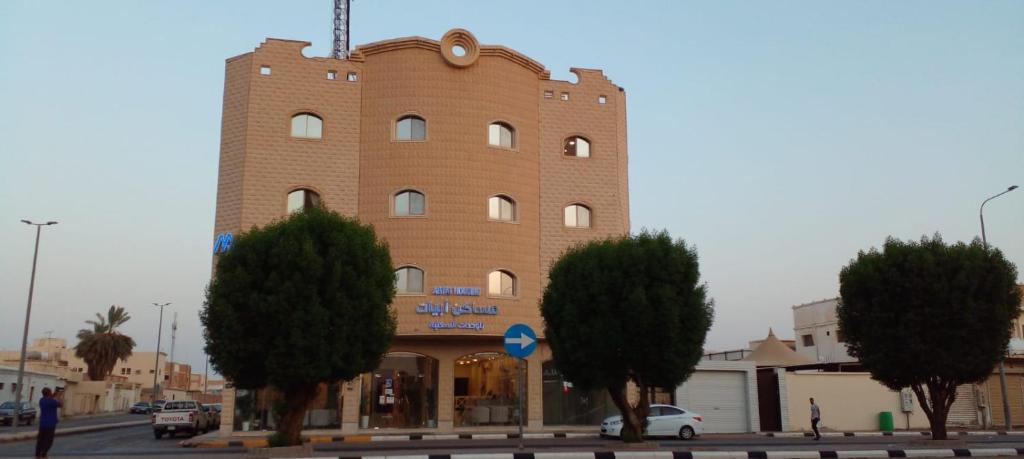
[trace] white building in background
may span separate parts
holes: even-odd
[[[844,340],[842,333],[838,326],[837,309],[839,298],[832,298],[793,306],[794,326],[794,333],[796,344],[796,351],[815,362],[824,363],[838,363],[857,362],[857,360],[849,355]]]
[[[57,375],[43,372],[34,371],[26,369],[24,373],[21,390],[23,402],[31,402],[33,406],[37,406],[43,388],[49,388],[53,390],[58,387],[64,387],[65,383]],[[8,401],[15,401],[18,389],[17,382],[18,372],[18,368],[14,367],[0,366],[0,403]]]

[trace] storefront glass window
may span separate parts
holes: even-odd
[[[362,392],[360,408],[360,428],[408,428],[423,427],[432,428],[437,426],[437,399],[438,361],[432,358],[412,353],[391,353],[386,356],[377,370],[362,376]]]
[[[518,360],[502,353],[478,353],[458,358],[455,363],[454,372],[455,427],[486,425],[516,425],[519,420],[518,392],[517,382]],[[523,382],[527,380],[526,369],[523,368]],[[522,409],[528,409],[525,401]]]
[[[544,425],[598,425],[607,417],[619,414],[618,410],[606,390],[594,390],[586,391],[573,387],[571,383],[564,381],[553,361],[547,361],[542,364],[543,372],[543,417]]]
[[[280,417],[279,408],[281,401],[281,395],[276,389],[270,388],[254,390],[236,389],[235,396],[235,410],[233,427],[235,431],[258,431],[275,430]],[[317,396],[311,403],[305,415],[303,428],[317,429],[340,428],[340,419],[342,408],[342,400],[340,396],[340,383],[320,384]]]

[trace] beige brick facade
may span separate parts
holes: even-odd
[[[437,428],[452,429],[453,366],[457,357],[480,351],[501,351],[501,336],[510,324],[526,323],[542,334],[543,328],[538,306],[549,266],[565,249],[579,242],[629,233],[625,93],[598,70],[574,69],[578,83],[552,80],[541,64],[503,46],[479,45],[469,32],[454,30],[439,41],[416,37],[378,42],[356,48],[348,60],[303,57],[306,42],[269,39],[253,52],[228,59],[226,66],[220,166],[215,234],[236,233],[286,217],[287,193],[300,187],[316,191],[327,207],[370,224],[389,243],[394,266],[416,266],[424,271],[425,294],[399,295],[393,304],[400,324],[393,349],[425,355],[439,360]],[[447,300],[497,306],[498,315],[445,316],[443,320],[482,322],[482,330],[434,330],[429,324],[440,319],[417,313],[417,304]],[[549,354],[544,343],[529,363],[529,423],[541,426],[541,357]],[[392,210],[395,193],[411,189],[426,195],[424,216],[397,217]],[[323,118],[322,139],[291,138],[291,116],[306,112]],[[498,269],[515,274],[518,290],[513,298],[488,296],[487,274]],[[396,140],[396,120],[410,113],[426,120],[425,141]],[[488,199],[496,194],[511,197],[517,206],[515,222],[497,222],[488,219]],[[344,389],[343,430],[358,430],[359,381]],[[591,228],[568,228],[563,225],[563,207],[581,203],[592,210]],[[515,128],[515,145],[510,149],[488,145],[488,126],[497,121]],[[591,141],[590,158],[564,156],[564,140],[577,134]],[[480,297],[433,296],[431,289],[440,286],[480,288]],[[461,58],[448,51],[453,37],[468,50]]]

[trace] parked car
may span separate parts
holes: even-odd
[[[22,402],[22,407],[17,424],[21,424],[32,425],[37,416],[37,412],[30,402]],[[7,401],[0,405],[0,424],[5,425],[11,425],[13,422],[15,408],[16,406],[14,401]]]
[[[165,433],[172,437],[179,432],[185,432],[193,436],[210,430],[210,420],[200,403],[193,400],[167,401],[161,410],[152,414],[152,425],[155,438],[160,439]]]
[[[150,414],[153,410],[151,405],[147,402],[139,402],[135,404],[130,408],[130,414]]]
[[[163,407],[166,403],[166,400],[157,400],[151,404],[151,412],[157,412],[161,411]]]
[[[668,405],[651,405],[649,414],[647,418],[648,422],[646,435],[650,437],[663,436],[674,436],[688,440],[703,434],[703,419],[699,414],[687,411],[679,407]],[[613,416],[604,420],[601,425],[601,437],[620,437],[622,428],[622,416]]]
[[[202,406],[209,420],[209,424],[210,430],[220,429],[221,417],[221,413],[219,408],[215,408],[213,404],[203,404]]]

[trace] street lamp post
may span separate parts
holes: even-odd
[[[34,284],[37,262],[41,227],[57,224],[57,221],[49,221],[45,223],[35,223],[28,220],[20,220],[25,224],[36,226],[37,231],[34,251],[26,313],[19,363],[19,367],[16,386],[14,414],[12,422],[12,428],[16,428],[20,417],[22,405],[22,397],[24,373],[27,350],[27,337],[29,332],[29,328],[34,289]]]
[[[155,355],[152,402],[154,402],[159,399],[160,392],[158,383],[159,367],[159,361],[160,345],[162,333],[162,318],[163,308],[170,305],[172,303],[168,302],[163,304],[155,303],[151,303],[160,309],[160,317],[158,327],[158,339]]]
[[[1004,358],[999,361],[999,369],[1000,385],[1004,416],[1005,430],[1012,430],[1012,425],[1011,412],[1008,399],[1008,395],[1005,372]],[[1018,185],[1014,185],[1007,188],[1007,190],[990,197],[983,201],[979,209],[979,217],[981,225],[981,230],[983,245],[987,250],[988,247],[984,222],[983,211],[985,204],[991,200],[1017,189]]]

